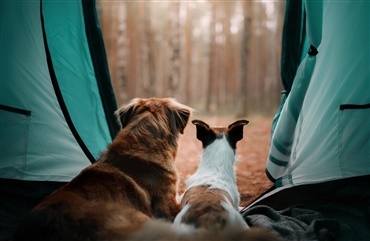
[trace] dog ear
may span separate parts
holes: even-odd
[[[129,122],[134,112],[138,102],[138,98],[131,100],[128,104],[118,109],[115,113],[117,120],[118,124],[120,124],[122,130]]]
[[[178,115],[176,119],[176,125],[178,128],[181,134],[185,133],[184,132],[184,130],[188,122],[189,118],[191,114],[190,110],[186,109],[179,109],[181,110],[177,110],[177,115]]]
[[[167,98],[169,99],[169,108],[170,110],[173,114],[174,120],[174,124],[177,130],[182,134],[184,133],[184,130],[192,113],[193,109],[185,105],[179,103],[175,100],[171,98]],[[171,119],[173,118],[171,117],[170,117]]]
[[[201,141],[203,145],[203,147],[205,147],[215,138],[215,134],[213,132],[209,127],[209,125],[204,122],[200,120],[193,120],[192,122],[195,126],[196,124],[196,135],[197,139]]]
[[[230,139],[233,143],[234,145],[243,138],[243,129],[244,125],[246,125],[250,122],[247,120],[239,120],[233,123],[228,126],[228,135]]]

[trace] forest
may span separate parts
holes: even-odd
[[[117,102],[120,105],[136,97],[173,97],[203,113],[214,114],[231,114],[239,116],[254,114],[270,116],[275,113],[280,101],[282,86],[280,76],[281,35],[284,18],[285,1],[219,1],[203,0],[183,1],[179,0],[167,1],[119,1],[97,0],[98,14],[107,55],[108,64]]]

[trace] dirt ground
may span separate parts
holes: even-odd
[[[252,116],[245,118],[250,121],[248,125],[244,127],[244,138],[237,143],[237,148],[236,152],[237,160],[235,167],[237,178],[237,184],[241,199],[240,206],[246,206],[255,199],[267,190],[273,185],[266,176],[264,171],[269,147],[272,118]],[[180,178],[179,187],[179,194],[183,193],[185,189],[185,183],[188,177],[194,173],[199,163],[202,150],[201,142],[196,139],[196,128],[190,121],[183,134],[180,138],[178,153],[176,164]],[[227,126],[237,120],[237,118],[227,117],[193,116],[192,119],[200,119],[212,126]]]

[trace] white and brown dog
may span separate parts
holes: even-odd
[[[122,128],[116,137],[101,156],[98,161],[85,169],[69,183],[49,196],[32,210],[28,216],[21,223],[14,237],[15,241],[26,240],[45,241],[118,240],[127,240],[133,235],[133,239],[157,239],[155,228],[145,227],[154,221],[150,218],[158,218],[172,221],[180,210],[180,207],[176,200],[177,188],[177,174],[174,163],[177,151],[179,134],[182,134],[190,116],[192,109],[169,98],[152,98],[150,99],[134,99],[127,105],[119,109],[116,113]],[[141,231],[144,226],[144,231],[138,235]]]
[[[274,234],[267,230],[259,228],[249,228],[239,212],[239,204],[240,198],[236,183],[236,177],[234,169],[236,145],[243,137],[243,127],[250,122],[246,120],[239,120],[226,127],[209,127],[209,125],[199,120],[194,120],[192,123],[196,125],[197,137],[203,144],[203,152],[200,163],[195,173],[187,181],[187,185],[186,190],[182,197],[181,203],[182,209],[175,219],[174,225],[182,225],[187,230],[186,233],[191,233],[189,240],[216,241],[280,241],[281,239]],[[190,230],[189,226],[195,228]]]
[[[234,230],[243,230],[249,228],[239,212],[239,201],[240,199],[236,183],[236,176],[234,170],[236,143],[243,138],[243,129],[244,125],[248,124],[248,120],[240,120],[235,122],[227,127],[209,127],[209,125],[199,120],[194,120],[192,123],[196,125],[197,137],[203,144],[203,154],[199,165],[195,173],[187,181],[187,186],[181,201],[182,209],[175,219],[175,224],[184,223],[193,225],[197,228],[220,230],[231,228]]]

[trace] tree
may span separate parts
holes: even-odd
[[[151,6],[149,6],[150,2],[138,2],[140,10],[140,30],[141,42],[139,43],[140,47],[140,65],[138,73],[140,77],[136,88],[140,90],[141,96],[145,97],[149,97],[156,96],[155,90],[155,82],[156,82],[154,53],[154,40],[152,31],[151,20]]]
[[[127,12],[127,31],[128,47],[127,76],[128,74],[127,89],[121,90],[126,92],[129,99],[131,99],[137,96],[136,84],[138,79],[137,74],[137,65],[138,59],[137,61],[138,51],[138,43],[139,39],[137,25],[136,27],[137,19],[137,4],[134,2],[126,2]]]
[[[170,96],[175,96],[179,84],[180,76],[180,63],[181,55],[180,51],[181,51],[180,28],[179,14],[180,8],[180,3],[177,1],[171,2],[170,9],[170,35],[169,44],[171,51],[170,64],[169,83],[168,88]]]
[[[208,60],[209,58],[208,67],[208,87],[206,91],[206,111],[209,112],[211,111],[212,105],[211,107],[212,101],[213,93],[215,93],[216,89],[214,78],[215,78],[215,64],[216,38],[216,30],[215,32],[216,24],[216,20],[215,22],[216,14],[215,6],[216,5],[212,4],[211,8],[211,12],[210,29],[209,43]]]
[[[191,92],[191,81],[192,83],[191,74],[192,56],[191,52],[192,48],[192,17],[188,1],[185,6],[186,7],[186,11],[185,32],[185,39],[184,43],[185,47],[184,49],[185,53],[184,60],[184,79],[185,91],[184,89],[185,94],[184,98],[186,102],[190,102]]]
[[[244,15],[243,28],[241,45],[240,60],[241,58],[240,65],[240,72],[239,76],[240,90],[239,94],[240,102],[241,106],[238,112],[238,116],[245,116],[248,112],[248,75],[249,53],[250,55],[249,47],[251,31],[251,25],[252,19],[251,10],[253,6],[253,2],[245,1],[243,4],[243,11]]]
[[[241,117],[254,112],[263,113],[273,113],[279,102],[281,86],[279,71],[281,40],[281,31],[283,22],[284,2],[238,1],[132,1],[115,2],[98,0],[99,16],[106,48],[109,66],[115,92],[119,104],[135,97],[168,96],[177,98],[201,111],[223,113],[235,110]]]

